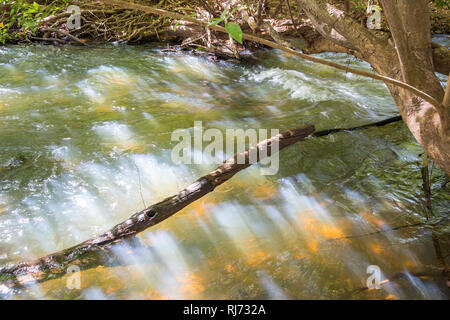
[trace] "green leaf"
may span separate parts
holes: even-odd
[[[235,23],[231,22],[227,23],[226,23],[225,27],[226,31],[230,34],[232,38],[241,44],[243,43],[242,41],[243,33],[239,25]]]

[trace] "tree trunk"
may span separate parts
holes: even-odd
[[[354,51],[356,56],[368,61],[379,74],[404,81],[427,93],[438,101],[443,101],[444,91],[438,79],[434,73],[433,54],[430,37],[430,27],[428,7],[428,0],[381,0],[393,37],[393,41],[381,39],[340,10],[324,0],[297,0],[300,8],[306,13],[320,33],[328,40],[349,50]],[[434,106],[404,89],[388,84],[387,85],[401,114],[410,131],[426,152],[446,174],[450,176],[450,108],[445,108]]]

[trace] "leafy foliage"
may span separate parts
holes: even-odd
[[[450,0],[433,0],[433,2],[436,6],[437,7],[450,9]]]
[[[237,23],[229,22],[228,23],[228,19],[240,8],[236,7],[230,12],[226,9],[222,12],[220,17],[218,18],[213,18],[210,23],[209,26],[219,25],[218,24],[224,21],[225,23],[225,28],[232,38],[241,44],[243,43],[243,33],[241,28]]]
[[[18,38],[25,36],[25,38],[31,34],[35,34],[39,22],[46,17],[53,14],[61,8],[55,2],[47,7],[43,8],[36,2],[30,3],[26,2],[23,0],[3,0],[3,4],[11,4],[11,9],[9,13],[9,20],[5,25],[2,21],[0,24],[0,43],[5,44],[6,40]],[[67,0],[60,1],[65,6],[67,6]]]

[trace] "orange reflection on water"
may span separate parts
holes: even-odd
[[[381,218],[374,216],[374,214],[369,212],[361,212],[360,215],[363,218],[369,223],[376,226],[376,227],[380,228],[385,225],[387,225],[386,221],[385,221]]]
[[[246,261],[248,265],[252,266],[253,265],[258,265],[264,262],[269,257],[266,253],[262,251],[257,251],[259,252],[249,253],[249,254]]]
[[[263,185],[256,187],[251,191],[254,197],[255,197],[261,200],[266,200],[271,198],[278,192],[278,188],[275,184],[272,184],[268,185]]]
[[[205,288],[203,284],[204,280],[203,278],[191,272],[186,272],[183,277],[177,277],[177,279],[180,283],[180,290],[181,294],[185,297],[194,298],[199,298],[201,293],[205,290]]]
[[[383,247],[379,244],[374,243],[370,243],[369,245],[368,243],[368,246],[373,252],[377,254],[381,254],[385,251]]]
[[[316,216],[315,212],[311,210],[300,212],[299,216],[300,224],[301,226],[310,237],[317,238],[332,239],[337,238],[344,237],[345,233],[338,227],[334,221],[322,219]]]
[[[225,270],[229,272],[234,272],[235,270],[235,269],[232,264],[228,264],[225,266]]]

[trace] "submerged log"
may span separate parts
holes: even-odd
[[[306,125],[301,128],[290,130],[263,141],[248,150],[225,161],[213,171],[197,180],[179,193],[134,214],[128,219],[104,233],[72,247],[29,262],[24,262],[9,266],[0,269],[0,282],[10,287],[19,287],[64,276],[68,267],[76,265],[82,270],[92,268],[106,263],[110,259],[112,246],[134,237],[138,233],[165,220],[181,210],[188,205],[202,197],[234,176],[238,172],[292,144],[303,140],[314,132],[314,125]],[[252,160],[251,152],[256,153],[256,161]],[[245,159],[239,162],[238,159]]]

